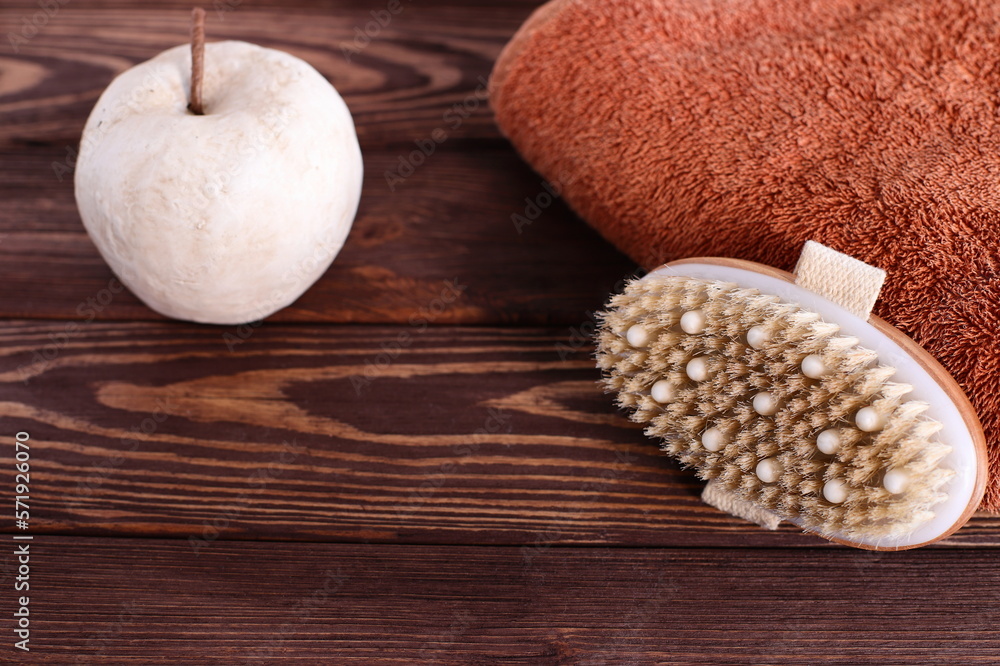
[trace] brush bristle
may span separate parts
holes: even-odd
[[[840,335],[838,327],[799,306],[728,283],[674,276],[652,276],[633,282],[609,304],[598,335],[598,365],[605,373],[605,386],[645,429],[647,435],[662,441],[662,449],[696,471],[701,479],[715,479],[738,495],[816,532],[871,539],[905,535],[933,516],[932,507],[946,497],[940,489],[953,473],[937,465],[950,449],[933,438],[941,425],[923,415],[927,405],[903,399],[911,387],[889,381],[895,371],[878,363],[876,352],[860,347],[857,338]]]

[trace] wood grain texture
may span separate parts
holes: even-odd
[[[1000,615],[995,593],[1000,577],[991,552],[969,550],[877,553],[859,551],[743,549],[737,559],[725,551],[696,549],[597,549],[555,548],[531,557],[518,548],[218,543],[195,558],[182,542],[162,540],[40,538],[31,546],[37,559],[31,589],[37,646],[29,663],[195,663],[476,664],[521,663],[541,666],[563,664],[995,664],[1000,642],[995,631]]]
[[[21,322],[6,325],[0,337],[0,410],[9,436],[22,429],[32,436],[36,528],[40,533],[191,537],[208,543],[221,538],[455,544],[552,544],[817,546],[827,543],[788,526],[774,534],[727,516],[699,502],[700,482],[662,455],[599,389],[585,326],[577,330],[432,327],[324,327],[264,325],[256,329],[175,324],[60,323]],[[995,518],[981,517],[944,543],[997,545]],[[0,464],[11,463],[12,450],[4,448]]]

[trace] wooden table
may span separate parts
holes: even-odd
[[[84,233],[73,198],[72,162],[83,124],[98,95],[116,73],[186,39],[190,4],[50,0],[49,15],[34,2],[5,0],[0,16],[3,35],[41,24],[16,55],[6,36],[0,51],[0,437],[7,501],[13,504],[15,433],[31,434],[30,529],[22,532],[7,518],[0,566],[4,628],[0,658],[6,663],[409,663],[624,664],[669,663],[1000,663],[999,521],[983,515],[939,546],[901,553],[871,553],[836,547],[787,527],[771,534],[701,504],[699,481],[663,456],[601,393],[591,354],[592,314],[635,268],[559,202],[532,210],[545,185],[516,155],[493,124],[482,84],[502,46],[533,8],[530,1],[407,0],[383,27],[384,0],[262,2],[223,0],[208,9],[209,39],[238,38],[291,52],[313,64],[343,93],[355,117],[367,169],[361,208],[347,245],[327,274],[294,305],[255,327],[211,327],[163,320],[121,288]],[[16,561],[14,534],[30,534],[30,654],[13,649]],[[447,134],[430,155],[415,153],[438,129]],[[519,229],[512,215],[535,217]]]

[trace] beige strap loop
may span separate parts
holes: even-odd
[[[729,514],[752,522],[769,530],[776,530],[781,520],[778,515],[758,505],[743,499],[734,493],[724,488],[723,484],[712,479],[706,485],[701,496],[702,501]]]
[[[867,320],[882,288],[886,275],[884,270],[877,268],[813,241],[806,241],[795,269],[796,284],[822,296]]]

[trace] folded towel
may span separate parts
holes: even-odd
[[[555,0],[537,10],[502,53],[491,80],[491,98],[499,126],[530,164],[559,188],[569,205],[620,249],[647,268],[681,257],[715,255],[748,259],[791,270],[805,240],[815,240],[887,271],[888,278],[874,312],[910,335],[939,360],[966,390],[985,428],[990,448],[991,479],[982,509],[1000,511],[1000,103],[1000,4],[984,0]]]

